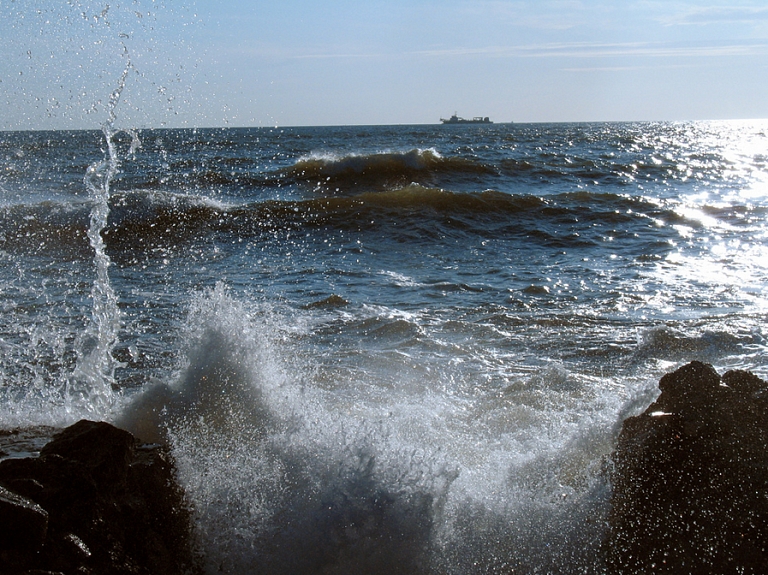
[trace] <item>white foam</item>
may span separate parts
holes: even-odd
[[[560,572],[576,572],[590,562],[599,542],[608,489],[601,467],[612,443],[613,420],[621,402],[558,365],[543,371],[503,395],[444,394],[444,370],[418,372],[419,385],[380,385],[375,371],[339,372],[332,386],[320,382],[308,349],[301,345],[293,318],[282,318],[269,308],[242,304],[221,286],[194,299],[185,330],[188,360],[172,384],[147,389],[120,420],[135,427],[147,414],[156,430],[168,434],[183,483],[196,513],[197,535],[210,572],[331,573],[429,573],[471,573],[496,568],[531,565]],[[452,374],[457,388],[470,389],[461,372]]]

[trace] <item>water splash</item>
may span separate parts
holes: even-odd
[[[187,357],[176,378],[140,390],[117,423],[147,441],[167,441],[192,510],[193,527],[205,573],[338,574],[474,575],[496,573],[594,573],[609,493],[602,465],[612,442],[610,427],[617,406],[592,412],[581,400],[584,393],[564,368],[552,369],[520,385],[523,389],[559,395],[556,409],[542,403],[513,415],[516,401],[505,393],[474,405],[435,393],[415,395],[407,385],[391,386],[384,395],[359,395],[355,390],[374,382],[358,373],[327,384],[316,370],[317,356],[298,343],[310,328],[302,315],[261,302],[240,300],[221,283],[193,296],[178,345]]]
[[[122,132],[132,137],[128,154],[132,156],[141,145],[137,132],[133,130],[120,130],[115,128],[116,110],[132,66],[129,58],[117,87],[109,97],[109,117],[102,127],[107,147],[105,157],[89,166],[83,181],[93,203],[87,235],[94,252],[94,262],[96,274],[91,292],[93,304],[91,322],[79,339],[77,348],[78,360],[73,373],[67,378],[65,398],[68,412],[76,411],[92,414],[102,414],[115,404],[115,369],[120,365],[113,355],[121,324],[121,316],[118,304],[118,299],[109,279],[109,268],[111,261],[106,251],[102,233],[107,224],[109,213],[110,185],[120,169],[120,159],[115,137]]]

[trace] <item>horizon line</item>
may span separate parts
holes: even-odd
[[[141,130],[145,131],[162,130],[196,130],[283,129],[363,127],[429,126],[444,126],[448,129],[463,128],[470,126],[480,126],[486,128],[496,126],[519,125],[554,124],[576,124],[667,123],[714,122],[745,122],[768,121],[768,118],[714,118],[700,119],[658,119],[654,120],[646,119],[624,120],[564,120],[548,121],[544,120],[526,121],[492,121],[486,124],[462,124],[454,125],[437,122],[366,123],[331,124],[259,125],[246,125],[234,126],[230,125],[212,126],[177,126],[133,127],[127,126],[123,128],[117,127],[117,131],[130,130]],[[100,127],[62,128],[0,128],[0,133],[25,132],[89,131],[102,131]]]

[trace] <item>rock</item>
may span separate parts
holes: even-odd
[[[98,485],[107,488],[120,484],[126,478],[131,462],[134,458],[135,438],[128,432],[117,428],[107,423],[82,420],[67,428],[55,436],[53,440],[42,448],[40,454],[43,459],[57,456],[76,464]]]
[[[659,384],[662,394],[642,415],[628,418],[624,423],[614,455],[613,491],[605,551],[609,573],[706,573],[729,574],[768,573],[768,434],[768,383],[747,372],[728,372],[721,378],[711,366],[693,362],[662,378]]]
[[[48,513],[33,501],[23,497],[0,486],[0,565],[9,564],[17,564],[24,555],[34,554],[42,548],[46,538],[48,527]]]
[[[0,460],[0,510],[0,549],[4,549],[3,531],[15,531],[22,525],[26,534],[17,534],[26,544],[26,551],[17,546],[3,556],[0,574],[32,571],[89,574],[176,574],[196,572],[189,529],[189,518],[182,490],[175,481],[173,465],[166,450],[159,446],[143,446],[129,433],[105,423],[80,421],[55,436],[40,452],[39,457]],[[9,519],[5,512],[5,501],[21,519]]]

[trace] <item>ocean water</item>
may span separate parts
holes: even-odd
[[[411,574],[594,573],[601,571],[599,550],[610,492],[610,456],[622,419],[647,407],[662,374],[693,359],[768,376],[768,121],[735,122],[443,125],[114,131],[3,132],[0,141],[0,428],[65,425],[84,417],[116,422],[148,441],[169,441],[191,505],[201,559],[209,573],[407,573]]]

